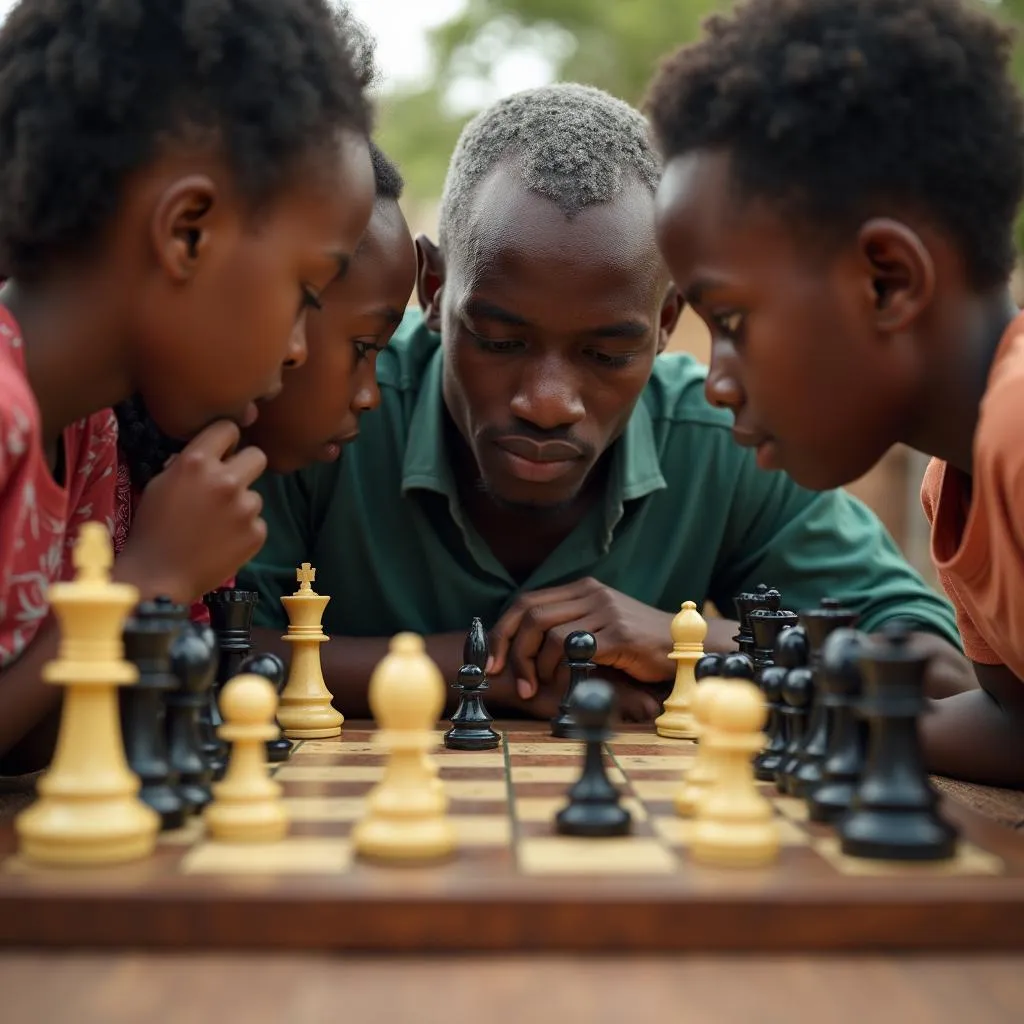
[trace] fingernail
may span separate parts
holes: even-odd
[[[533,694],[533,689],[529,681],[524,679],[517,679],[516,683],[518,695],[522,699],[529,699]]]
[[[488,656],[485,668],[485,672],[488,674],[492,673],[494,668],[495,660],[494,655]]]

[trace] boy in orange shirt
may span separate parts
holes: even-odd
[[[67,0],[21,0],[0,28],[0,265],[8,275],[0,300],[0,773],[31,769],[31,733],[57,704],[60,690],[40,683],[39,668],[55,651],[57,629],[47,612],[47,586],[71,573],[67,550],[83,520],[114,524],[116,432],[109,407],[138,392],[163,432],[188,441],[173,465],[148,489],[114,573],[149,598],[161,593],[182,602],[214,587],[259,549],[265,536],[260,497],[250,487],[266,463],[258,447],[236,450],[241,429],[256,420],[256,400],[279,391],[283,367],[306,359],[304,313],[347,265],[373,210],[372,172],[368,150],[369,111],[344,22],[324,0],[106,0],[101,5]]]
[[[849,483],[870,468],[892,444],[903,442],[934,456],[922,489],[936,567],[957,612],[966,652],[972,658],[980,687],[936,702],[921,726],[931,770],[974,781],[1024,787],[1024,325],[1007,286],[1015,261],[1013,222],[1024,187],[1024,108],[1009,75],[1011,36],[994,19],[957,0],[751,0],[731,14],[710,19],[706,38],[670,57],[653,86],[649,110],[667,162],[657,209],[659,241],[675,282],[713,333],[707,398],[734,411],[736,441],[756,448],[759,465],[786,471],[799,483],[820,490]]]

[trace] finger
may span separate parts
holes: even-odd
[[[574,622],[584,617],[589,609],[589,604],[584,598],[559,604],[547,605],[535,605],[527,610],[521,618],[520,625],[511,643],[508,655],[509,664],[516,681],[519,694],[524,700],[534,696],[539,686],[539,681],[535,660],[543,645],[548,630],[568,622]]]
[[[242,487],[247,487],[263,474],[267,464],[267,458],[262,449],[252,446],[248,446],[232,455],[224,463]]]
[[[491,674],[497,674],[505,669],[510,644],[520,628],[523,617],[534,608],[551,604],[558,604],[576,599],[589,590],[590,580],[580,580],[569,584],[520,594],[512,605],[499,619],[491,631],[490,636],[492,648],[486,671]]]
[[[578,602],[581,608],[581,614],[575,618],[556,625],[547,630],[542,646],[535,659],[536,670],[539,682],[543,685],[555,685],[559,680],[560,668],[565,658],[565,642],[568,636],[577,631],[585,631],[591,633],[598,642],[598,647],[600,651],[600,629],[593,620],[593,606],[583,602]]]
[[[240,429],[234,422],[227,420],[219,420],[208,426],[195,436],[184,448],[182,452],[202,452],[220,459],[235,449],[240,439]]]

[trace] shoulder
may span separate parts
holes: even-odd
[[[642,399],[654,423],[695,425],[705,427],[715,432],[729,433],[732,426],[732,414],[726,410],[716,408],[709,404],[704,394],[704,385],[708,369],[693,357],[683,353],[667,353],[656,357],[651,377],[643,393]]]
[[[988,387],[983,398],[974,443],[974,472],[993,476],[1005,484],[1024,486],[1024,446],[1020,442],[1024,427],[1024,317],[1018,317],[1009,328],[1001,344],[990,374]]]
[[[377,377],[379,386],[383,389],[405,391],[418,389],[424,370],[440,346],[440,335],[432,331],[426,326],[422,312],[417,308],[410,308],[406,312],[401,323],[390,342],[377,357]]]
[[[20,334],[13,319],[5,307],[0,306],[0,482],[10,471],[10,467],[26,458],[35,436],[39,429],[39,414],[35,398],[25,374]]]

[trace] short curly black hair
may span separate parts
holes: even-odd
[[[334,140],[342,129],[368,135],[371,111],[346,30],[349,20],[323,0],[20,0],[0,30],[0,265],[15,278],[39,275],[59,257],[84,252],[115,214],[125,177],[149,162],[168,141],[209,131],[218,142],[246,200],[255,207],[271,198],[311,148]]]
[[[777,201],[810,224],[845,232],[886,203],[916,209],[955,239],[974,287],[987,288],[1006,281],[1014,264],[1013,223],[1024,186],[1024,107],[1009,74],[1013,34],[994,18],[958,0],[749,0],[730,14],[709,18],[704,39],[675,53],[664,63],[650,90],[646,106],[666,160],[698,149],[727,151],[735,184],[742,194]]]
[[[372,140],[370,146],[370,155],[374,173],[376,194],[377,200],[398,200],[401,196],[404,189],[404,181],[397,167],[380,149]]]

